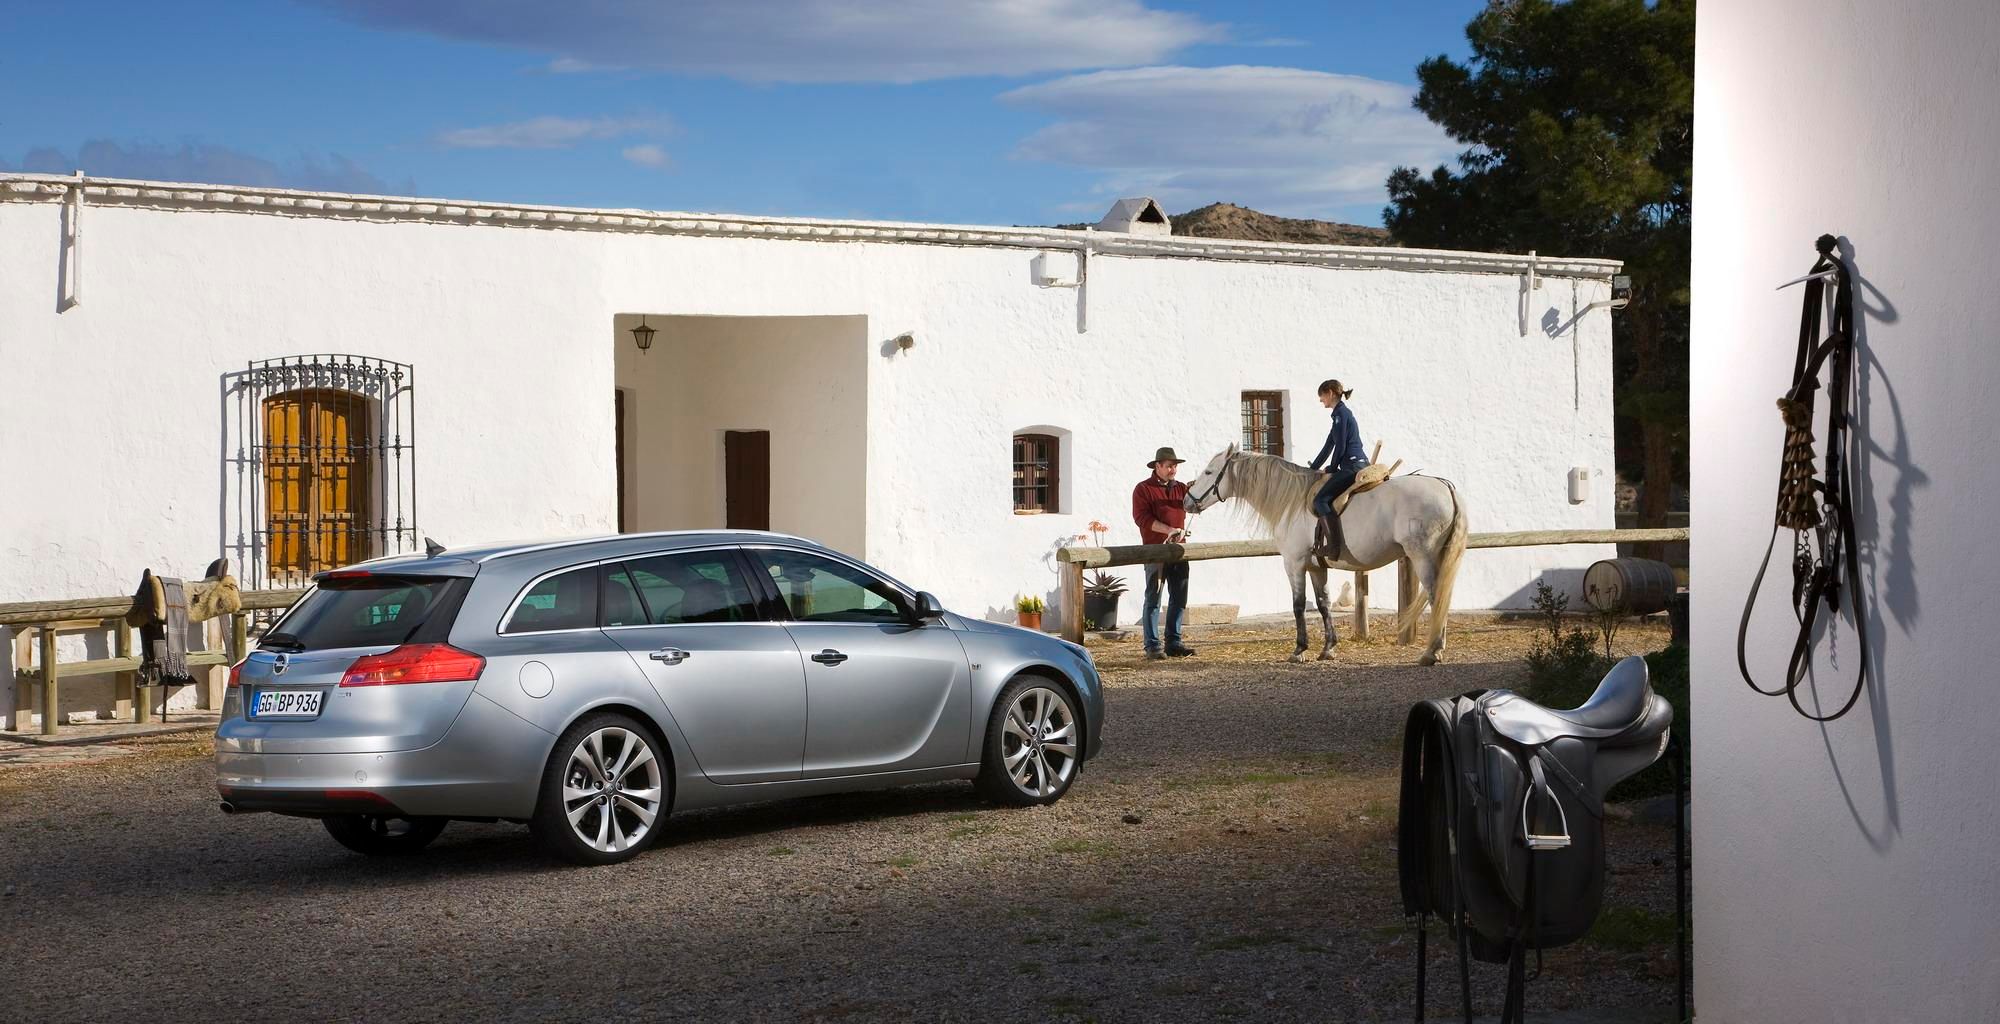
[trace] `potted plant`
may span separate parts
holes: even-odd
[[[1041,630],[1041,617],[1046,608],[1043,599],[1039,596],[1025,596],[1017,599],[1016,603],[1018,624],[1025,629]]]
[[[1123,579],[1100,570],[1094,573],[1084,588],[1084,615],[1099,630],[1110,630],[1116,628],[1119,599],[1126,589]]]

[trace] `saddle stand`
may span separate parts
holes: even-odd
[[[1669,744],[1673,707],[1650,688],[1645,660],[1629,656],[1611,670],[1585,705],[1570,711],[1547,709],[1509,690],[1473,691],[1449,700],[1425,700],[1414,705],[1406,721],[1398,827],[1399,873],[1404,910],[1418,925],[1417,1017],[1423,1021],[1428,918],[1441,917],[1458,943],[1461,993],[1466,1022],[1473,1021],[1469,959],[1507,965],[1508,978],[1502,1023],[1524,1021],[1526,954],[1568,944],[1586,934],[1598,913],[1604,877],[1603,797],[1613,786],[1656,762]]]

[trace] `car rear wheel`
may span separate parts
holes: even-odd
[[[987,798],[1003,805],[1028,806],[1054,804],[1074,782],[1081,765],[1082,729],[1073,698],[1064,686],[1039,676],[1024,676],[1002,690],[986,732],[981,771],[976,784]]]
[[[378,815],[355,814],[331,816],[322,819],[323,825],[332,838],[349,850],[372,856],[397,856],[413,854],[423,850],[443,832],[449,820],[439,817],[394,817]]]
[[[529,825],[538,839],[552,854],[578,864],[601,865],[628,860],[650,845],[668,811],[668,771],[658,742],[649,729],[625,715],[601,713],[589,715],[569,728],[558,741],[545,771],[537,810]]]

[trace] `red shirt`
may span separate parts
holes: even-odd
[[[1176,528],[1185,527],[1185,513],[1183,502],[1187,494],[1187,486],[1179,481],[1163,481],[1156,475],[1150,475],[1135,487],[1133,494],[1133,517],[1141,532],[1142,544],[1164,544],[1167,536],[1151,528],[1156,521]]]

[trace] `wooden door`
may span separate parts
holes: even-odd
[[[764,530],[770,529],[769,501],[770,493],[770,435],[768,431],[727,431],[725,435],[725,528]]]
[[[616,516],[617,529],[621,534],[627,530],[625,460],[625,390],[614,389],[615,447],[614,455],[617,509]]]
[[[369,539],[373,444],[371,437],[368,400],[345,391],[305,390],[283,393],[264,401],[266,508],[272,573],[305,575],[371,558]]]

